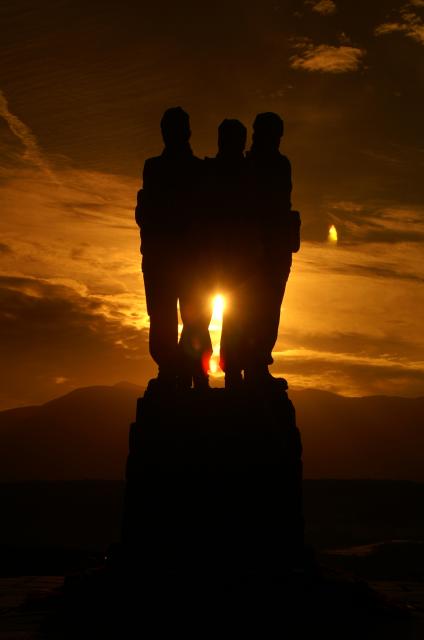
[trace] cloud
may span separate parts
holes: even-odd
[[[384,278],[393,280],[414,281],[418,283],[424,283],[424,276],[411,273],[399,272],[398,265],[394,264],[387,267],[381,267],[365,264],[363,265],[349,265],[349,269],[345,268],[335,269],[336,272],[347,274],[347,270],[350,275],[355,275],[374,278]]]
[[[110,310],[125,309],[130,323],[136,308],[140,310],[139,316],[144,316],[145,308],[140,270],[139,231],[134,220],[134,206],[137,183],[134,179],[97,172],[72,169],[56,169],[61,183],[53,189],[47,181],[43,181],[40,169],[32,168],[15,168],[0,186],[0,198],[2,202],[1,236],[3,244],[8,246],[10,251],[1,251],[2,273],[7,274],[38,277],[51,282],[65,282],[79,292],[83,286],[93,293],[102,297]]]
[[[0,255],[3,254],[10,254],[12,251],[9,245],[8,245],[4,243],[0,243]]]
[[[424,239],[424,207],[391,206],[386,204],[372,204],[366,205],[353,202],[341,202],[330,203],[331,218],[337,228],[341,231],[341,235],[346,241],[357,242],[396,244],[405,243],[422,243]]]
[[[54,168],[60,181],[53,189],[40,166],[20,166],[2,170],[3,179],[0,183],[0,199],[2,203],[0,256],[2,276],[0,283],[0,408],[45,401],[58,394],[79,386],[101,383],[112,384],[124,378],[143,384],[155,373],[155,365],[148,354],[147,339],[148,318],[146,311],[142,276],[140,272],[139,231],[134,220],[134,205],[138,182],[135,178],[60,166]]]
[[[400,327],[406,320],[416,318],[415,308],[420,298],[418,293],[424,281],[424,272],[422,256],[422,245],[419,241],[393,242],[393,236],[388,232],[387,238],[379,231],[376,242],[374,235],[367,233],[367,241],[349,240],[346,226],[337,223],[340,242],[335,246],[318,243],[303,243],[304,254],[296,258],[295,265],[298,260],[302,270],[311,274],[317,271],[328,287],[331,279],[332,295],[337,293],[334,289],[351,285],[350,303],[352,318],[348,325],[353,326],[355,314],[359,309],[356,305],[366,304],[356,298],[356,293],[370,289],[366,295],[371,297],[376,296],[382,306],[384,296],[390,291],[399,298],[403,296],[402,305],[391,311],[389,306],[388,310],[394,324]],[[371,304],[361,324],[368,327],[379,326],[380,322],[370,311],[375,308]],[[333,304],[334,308],[341,306],[347,309],[341,295]],[[387,342],[391,343],[394,339],[393,335],[387,337]],[[337,275],[342,279],[337,285]],[[419,338],[420,332],[416,332],[415,338]],[[353,291],[355,291],[355,300],[353,300]],[[399,319],[395,322],[395,314]]]
[[[290,58],[292,68],[298,70],[303,70],[311,72],[318,72],[338,74],[356,71],[360,68],[363,58],[366,52],[362,49],[350,46],[345,46],[315,45],[309,41],[304,41],[294,45],[298,52]]]
[[[0,359],[4,370],[0,382],[2,407],[40,402],[78,386],[90,384],[112,384],[123,378],[143,384],[156,368],[148,355],[144,291],[140,271],[139,238],[133,211],[138,179],[121,175],[53,165],[60,184],[52,190],[38,165],[1,169],[0,197],[3,203],[1,242],[10,249],[1,251],[2,270],[10,279],[0,281]],[[416,208],[353,201],[360,189],[334,190],[337,180],[331,180],[332,201],[326,199],[325,221],[331,218],[340,229],[340,246],[330,248],[324,243],[305,243],[295,261],[283,308],[279,349],[275,367],[288,367],[290,384],[336,390],[345,394],[375,392],[380,379],[387,380],[386,393],[413,394],[417,388],[420,373],[400,365],[396,370],[396,361],[406,357],[413,362],[422,343],[419,304],[418,240],[422,231],[418,221],[423,212]],[[385,347],[393,365],[379,373]],[[322,118],[322,111],[309,105],[313,118]],[[398,340],[401,334],[411,337],[407,344]],[[331,123],[339,108],[332,104]],[[363,334],[351,337],[359,329]]]
[[[6,122],[11,132],[20,140],[23,145],[25,150],[23,155],[23,159],[38,167],[47,177],[55,182],[57,181],[49,162],[46,158],[39,145],[37,139],[29,127],[14,114],[10,111],[7,99],[3,92],[0,89],[0,115]]]
[[[313,387],[346,395],[371,395],[375,394],[416,396],[423,395],[424,385],[424,360],[419,354],[424,352],[418,347],[414,338],[407,335],[401,336],[389,331],[379,335],[354,332],[331,331],[325,332],[305,333],[295,329],[287,333],[283,349],[281,338],[274,353],[274,373],[288,376],[292,387]]]
[[[111,382],[111,375],[115,380],[128,379],[138,382],[145,383],[149,373],[153,373],[154,367],[149,361],[147,340],[147,330],[125,324],[120,317],[114,318],[103,313],[103,299],[96,296],[80,294],[68,286],[52,284],[42,279],[0,276],[0,349],[2,364],[0,375],[0,407],[7,407],[43,401],[57,395],[58,384],[63,392],[77,386]]]
[[[296,354],[301,349],[316,354],[320,353],[323,358],[330,353],[330,359],[335,359],[352,361],[352,359],[365,360],[370,364],[378,364],[383,358],[395,363],[400,362],[406,364],[414,362],[417,357],[417,341],[410,335],[398,335],[395,331],[388,329],[380,332],[366,333],[364,327],[363,331],[343,331],[335,329],[328,331],[315,331],[313,327],[308,330],[300,330],[300,328],[292,327],[290,333],[283,340],[279,340],[277,344],[277,355],[282,344],[281,354],[290,351]]]
[[[306,4],[311,6],[312,10],[323,15],[330,15],[336,12],[337,8],[336,3],[332,0],[307,0]]]
[[[423,396],[424,383],[424,362],[418,362],[406,363],[399,361],[382,358],[352,357],[342,354],[325,353],[321,351],[299,350],[276,353],[274,368],[274,375],[278,373],[289,378],[290,386],[296,388],[314,387],[323,390],[355,396],[380,394],[385,395],[407,395],[411,397]]]
[[[366,395],[374,393],[384,393],[388,395],[423,395],[424,367],[420,353],[424,353],[421,317],[424,313],[424,300],[420,294],[424,279],[421,245],[417,243],[393,243],[343,242],[334,246],[324,243],[305,242],[294,260],[282,309],[276,360],[273,371],[287,377],[291,385],[324,389],[348,395]],[[366,218],[368,206],[344,201],[343,206]],[[350,213],[339,209],[341,219]],[[340,225],[342,239],[346,230]]]
[[[401,360],[384,356],[379,357],[367,355],[363,353],[345,353],[341,351],[335,352],[328,352],[320,350],[303,349],[289,350],[275,353],[276,357],[283,356],[289,361],[291,359],[295,360],[300,359],[303,364],[307,361],[313,361],[324,362],[330,367],[342,364],[343,368],[347,365],[352,366],[369,367],[394,370],[396,374],[400,371],[418,372],[424,380],[424,361],[408,361],[402,362]]]
[[[402,33],[407,37],[424,46],[424,21],[416,12],[413,7],[419,8],[424,7],[424,2],[421,0],[416,0],[410,2],[403,6],[393,21],[384,22],[376,27],[375,34],[379,36],[395,33],[397,32]]]

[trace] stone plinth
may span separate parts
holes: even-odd
[[[284,389],[262,392],[252,390],[232,395],[222,390],[165,394],[150,384],[145,396],[138,401],[136,422],[131,426],[122,544],[109,551],[103,566],[67,579],[58,620],[67,637],[166,637],[178,634],[185,638],[250,637],[341,638],[410,638],[409,612],[362,582],[321,567],[310,553],[304,553],[301,490],[301,445],[293,407]]]
[[[302,484],[301,442],[295,419],[294,408],[283,388],[264,391],[249,389],[234,394],[219,388],[200,393],[193,390],[176,393],[164,393],[152,380],[143,398],[138,399],[136,421],[131,425],[129,453],[126,472],[126,489],[123,534],[123,545],[128,562],[148,569],[241,572],[257,571],[278,572],[296,564],[303,550]]]

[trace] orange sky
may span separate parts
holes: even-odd
[[[170,3],[168,14],[130,2],[123,10],[118,4],[46,3],[36,11],[23,2],[5,2],[6,36],[0,47],[3,75],[0,81],[0,298],[1,408],[40,402],[78,386],[127,380],[144,384],[156,370],[147,353],[147,320],[140,268],[139,238],[132,214],[144,159],[160,152],[159,118],[165,107],[179,103],[192,114],[193,150],[201,157],[216,153],[216,127],[224,117],[239,117],[249,126],[258,111],[276,110],[287,122],[283,150],[292,161],[294,181],[293,203],[302,212],[304,244],[295,259],[286,294],[273,371],[287,376],[292,387],[314,387],[352,395],[423,395],[424,355],[422,334],[424,205],[423,165],[422,74],[424,2],[384,2],[361,12],[361,1],[352,10],[330,0],[300,2],[246,3],[231,2],[202,11],[193,3],[182,3],[178,16]],[[327,242],[329,225],[337,226],[338,244]]]

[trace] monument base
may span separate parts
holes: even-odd
[[[143,565],[144,571],[189,571],[234,573],[257,571],[278,574],[294,567],[303,557],[302,474],[300,435],[296,425],[294,408],[283,388],[264,391],[243,390],[234,394],[217,388],[200,393],[193,390],[165,395],[152,380],[144,396],[138,400],[136,422],[131,425],[129,454],[127,464],[123,535],[123,548],[128,567]]]
[[[133,638],[135,634],[159,637],[179,634],[187,638],[255,636],[267,638],[279,635],[306,639],[317,634],[326,638],[365,639],[410,638],[410,615],[405,608],[392,602],[365,583],[327,570],[305,552],[303,542],[301,441],[296,425],[294,408],[283,389],[265,393],[244,391],[236,394],[216,389],[200,394],[193,391],[169,395],[161,393],[153,382],[138,403],[136,422],[131,426],[122,543],[108,554],[104,565],[95,570],[67,578],[56,628],[65,629],[69,638],[102,637]]]

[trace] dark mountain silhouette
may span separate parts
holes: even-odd
[[[77,389],[42,405],[8,410],[0,413],[0,436],[2,444],[0,456],[0,481],[39,480],[66,480],[99,478],[110,479],[123,479],[126,455],[128,450],[128,429],[135,416],[136,399],[144,390],[133,385],[119,384],[115,386],[98,386]]]
[[[408,398],[385,396],[347,397],[316,390],[292,391],[290,396],[297,410],[298,425],[302,434],[304,449],[305,477],[322,478],[339,478],[398,479],[424,481],[423,453],[424,449],[424,397]]]
[[[143,388],[125,383],[114,385],[82,388],[39,406],[24,407],[0,412],[0,482],[30,480],[123,479],[128,446],[128,426],[135,419],[136,398],[144,393]],[[297,421],[303,438],[305,478],[350,478],[391,479],[424,481],[423,451],[424,447],[424,398],[407,398],[379,396],[358,398],[350,398],[316,390],[289,391],[297,412]]]

